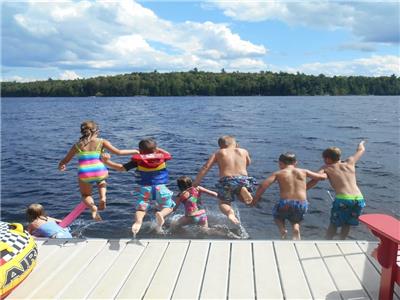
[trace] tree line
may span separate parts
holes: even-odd
[[[1,97],[69,97],[102,96],[188,96],[192,95],[205,96],[286,96],[341,95],[400,95],[400,77],[392,76],[371,77],[359,76],[337,76],[329,77],[322,74],[317,76],[298,73],[294,74],[281,72],[277,73],[262,71],[258,73],[228,72],[223,71],[216,73],[199,71],[195,69],[187,72],[180,72],[160,73],[156,71],[152,72],[141,72],[112,76],[102,76],[86,79],[64,80],[54,80],[50,78],[44,81],[26,82],[2,82]]]

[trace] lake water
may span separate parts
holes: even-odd
[[[235,135],[241,146],[248,149],[253,160],[248,172],[260,181],[278,168],[277,161],[279,154],[290,150],[296,153],[300,167],[316,170],[322,165],[321,153],[326,147],[337,146],[342,149],[344,158],[354,153],[360,139],[367,139],[366,152],[357,165],[358,182],[367,202],[364,213],[385,213],[399,217],[399,98],[366,96],[358,97],[328,97],[183,97],[85,98],[2,98],[1,103],[1,220],[11,222],[25,222],[25,209],[29,203],[41,202],[50,216],[62,218],[81,200],[77,183],[77,162],[76,157],[68,166],[68,170],[63,173],[57,170],[58,162],[79,137],[79,127],[82,120],[93,119],[100,125],[101,136],[120,148],[136,148],[140,139],[149,136],[156,138],[160,147],[167,149],[174,156],[168,165],[170,173],[170,188],[176,192],[176,178],[182,175],[194,176],[211,153],[217,149],[217,140],[219,136],[228,134]],[[71,226],[74,233],[84,237],[124,238],[131,237],[130,228],[133,218],[134,200],[132,194],[134,186],[133,173],[120,173],[111,170],[108,182],[108,207],[102,214],[104,221],[97,223],[90,220],[89,213],[85,213]],[[226,228],[244,238],[259,239],[278,239],[279,235],[271,214],[272,206],[279,196],[276,183],[264,195],[259,207],[252,208],[238,202],[234,204],[242,224],[240,228],[230,225],[219,211],[216,199],[204,197],[211,227]],[[310,208],[302,225],[302,239],[322,239],[329,222],[330,200],[327,192],[330,188],[328,182],[322,182],[308,193]],[[206,238],[194,226],[175,234],[166,233],[168,238]],[[352,229],[350,237],[357,239],[372,239],[364,225]],[[212,169],[201,184],[213,190],[217,178],[217,169]],[[158,237],[152,232],[151,219],[144,224],[139,237]],[[113,156],[114,161],[127,162],[130,158]],[[182,215],[182,207],[167,222]]]

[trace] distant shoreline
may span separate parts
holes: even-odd
[[[50,78],[46,81],[24,82],[1,82],[1,97],[8,97],[113,97],[152,96],[247,96],[341,96],[372,95],[393,96],[400,95],[400,78],[394,75],[377,77],[355,76],[337,76],[329,77],[322,74],[316,76],[312,75],[268,72],[250,73],[244,73],[238,72],[228,73],[223,70],[219,73],[205,72],[196,69],[186,72],[160,73],[156,71],[146,73],[142,72],[111,76],[102,76],[85,79],[65,80],[54,80]]]

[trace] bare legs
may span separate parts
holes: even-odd
[[[170,214],[173,210],[172,208],[163,208],[162,210],[155,213],[155,215],[157,223],[157,231],[159,231],[160,232],[165,221],[165,217]],[[146,211],[137,210],[135,213],[135,221],[133,225],[132,226],[132,232],[135,236],[138,233],[142,225],[145,214],[146,216]]]
[[[287,235],[287,230],[285,226],[285,221],[281,219],[275,218],[274,220],[276,224],[278,227],[281,237],[281,239],[286,239]],[[295,240],[301,240],[300,229],[300,224],[298,223],[292,223],[292,239]]]
[[[106,207],[106,190],[107,192],[106,185],[106,181],[103,181],[98,184],[99,202],[99,210],[104,210]]]
[[[157,223],[157,231],[159,231],[160,232],[165,221],[165,219],[163,219],[173,211],[173,209],[171,208],[163,208],[162,210],[155,213],[155,215]]]
[[[82,197],[82,201],[86,204],[87,208],[88,206],[91,210],[91,214],[93,219],[97,221],[98,221],[102,220],[99,214],[98,213],[98,209],[94,202],[92,195],[92,186],[89,184],[79,181],[79,185]]]
[[[242,187],[240,190],[239,197],[241,201],[247,205],[249,205],[253,202],[253,198],[251,194],[246,187]]]
[[[147,212],[138,210],[135,212],[135,222],[132,226],[132,232],[135,236],[138,233],[142,225],[143,219]]]
[[[237,225],[241,223],[239,221],[235,215],[233,210],[230,204],[230,203],[220,200],[219,206],[222,213],[225,214],[232,223]]]
[[[331,223],[330,224],[326,233],[326,239],[331,240],[333,239],[337,232],[337,226],[336,226]],[[349,233],[350,229],[350,225],[346,224],[341,226],[340,237],[341,240],[345,240],[347,237]]]

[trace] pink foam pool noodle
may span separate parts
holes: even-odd
[[[80,202],[62,221],[58,225],[64,228],[68,227],[87,207],[83,202]]]

